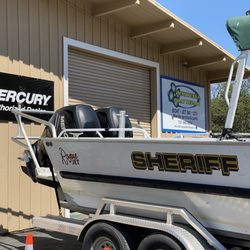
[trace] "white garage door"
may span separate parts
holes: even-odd
[[[150,122],[151,118],[150,107],[150,69],[127,63],[90,54],[77,50],[69,49],[69,104],[85,103],[90,105],[94,108],[112,106],[116,106],[125,109],[130,118],[131,121],[134,127],[139,123],[144,128],[151,134],[151,129]]]

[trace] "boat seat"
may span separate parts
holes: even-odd
[[[100,122],[101,128],[105,128],[107,130],[101,134],[105,137],[118,137],[118,135],[119,133],[115,131],[111,132],[112,131],[108,131],[108,129],[113,128],[119,128],[119,118],[117,115],[121,110],[125,110],[124,109],[117,107],[105,107],[107,108],[102,108],[95,110]],[[125,121],[125,128],[132,128],[132,126],[128,116],[126,116]],[[133,137],[133,132],[131,131],[126,131],[125,133],[125,137]]]

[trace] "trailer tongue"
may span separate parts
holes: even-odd
[[[48,122],[34,117],[27,111],[16,109],[11,111],[16,115],[21,134],[13,139],[26,148],[24,155],[28,173],[33,180],[55,188],[59,205],[74,211],[87,212],[97,211],[96,218],[87,223],[83,228],[84,249],[109,249],[107,243],[110,239],[107,235],[107,231],[113,230],[115,234],[124,245],[122,249],[143,249],[148,241],[157,241],[157,236],[151,237],[152,232],[163,232],[171,236],[170,239],[160,237],[162,244],[176,246],[172,249],[181,249],[181,245],[186,249],[208,249],[204,246],[208,243],[215,249],[226,249],[208,231],[221,236],[239,239],[245,244],[249,244],[250,234],[250,170],[249,166],[250,154],[250,141],[239,141],[232,132],[232,128],[248,54],[250,47],[250,16],[229,19],[227,25],[229,31],[240,50],[241,54],[232,65],[230,72],[226,90],[226,100],[229,107],[225,126],[220,139],[211,138],[195,139],[172,138],[166,139],[149,138],[146,131],[136,128],[132,128],[128,117],[123,110],[115,107],[105,108],[94,111],[89,105],[79,105],[64,107],[55,112]],[[21,117],[44,124],[46,128],[42,136],[32,145],[27,135],[22,122]],[[154,226],[157,220],[165,221],[165,213],[152,213],[152,208],[161,211],[166,211],[178,217],[184,208],[191,217],[191,222],[180,218],[175,221],[188,225],[188,229],[173,224],[169,216],[167,225]],[[143,228],[142,232],[145,238],[140,238],[136,248],[130,247],[130,241],[119,230],[123,224],[130,228]],[[93,226],[100,220],[108,222],[101,225],[107,229],[101,232],[106,236],[97,242],[88,243],[90,238],[102,233]],[[238,62],[238,66],[230,102],[228,96],[234,68]],[[141,131],[144,135],[144,139],[133,138],[134,131]],[[100,201],[109,197],[107,206],[99,207]],[[193,243],[188,243],[188,236],[199,239]],[[146,225],[155,231],[145,231]],[[178,229],[185,237],[177,236]],[[119,204],[119,210],[115,210],[114,204]],[[108,216],[101,213],[106,211],[111,211]],[[203,244],[199,243],[204,239],[207,243]],[[119,221],[119,226],[115,225]],[[117,211],[118,215],[114,216]]]

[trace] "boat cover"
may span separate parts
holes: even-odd
[[[248,16],[242,16],[229,18],[226,25],[229,32],[236,45],[241,51],[250,49],[250,15],[246,15]]]

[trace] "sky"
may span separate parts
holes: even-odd
[[[155,0],[158,2],[177,16],[192,26],[215,42],[226,50],[234,56],[236,57],[240,54],[233,41],[227,31],[226,26],[226,22],[227,18],[234,16],[245,16],[246,11],[250,10],[250,0]],[[250,64],[250,55],[248,61],[248,67]]]

